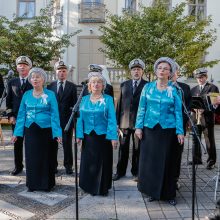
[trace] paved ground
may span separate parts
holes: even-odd
[[[108,219],[131,220],[136,219],[140,220],[151,219],[192,219],[192,195],[191,190],[192,186],[191,181],[191,167],[187,166],[186,160],[191,158],[191,140],[186,139],[186,144],[183,157],[180,182],[181,187],[177,194],[177,205],[174,207],[165,202],[157,201],[149,203],[144,195],[137,191],[136,182],[134,182],[132,176],[128,174],[125,178],[113,183],[113,187],[108,197],[95,196],[93,197],[83,192],[79,189],[79,215],[80,219]],[[5,147],[1,142],[0,153],[0,220],[47,219],[75,219],[75,200],[74,175],[67,176],[62,165],[62,149],[59,150],[59,171],[56,180],[57,185],[51,193],[39,192],[28,192],[25,183],[25,171],[19,176],[12,176],[8,173],[13,167],[13,148],[9,141],[11,131],[4,131],[5,143]],[[217,174],[217,167],[210,171],[205,169],[205,163],[202,165],[198,166],[196,175],[197,185],[197,203],[195,212],[197,216],[195,219],[205,219],[214,210],[215,206],[214,196],[215,182],[212,178]],[[220,126],[216,126],[216,139],[219,156],[220,154]],[[114,168],[117,160],[117,150],[114,153]],[[206,161],[206,155],[204,155],[203,161]],[[204,185],[211,180],[207,186]],[[217,191],[217,198],[220,194]]]

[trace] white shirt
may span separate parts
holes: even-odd
[[[63,90],[64,90],[66,82],[66,80],[63,81],[57,80],[57,92],[58,94],[59,88],[61,85],[60,81],[61,82],[63,82],[63,86],[62,84],[63,88]]]

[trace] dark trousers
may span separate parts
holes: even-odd
[[[216,161],[216,149],[214,133],[214,127],[213,125],[209,125],[204,128],[200,125],[197,125],[198,133],[198,134],[201,140],[201,134],[204,133],[205,138],[206,148],[208,155],[207,163],[212,162],[214,165]],[[193,135],[193,144],[195,155],[195,162],[200,161],[202,161],[201,147],[195,135]]]
[[[140,149],[140,142],[135,134],[134,135],[135,130],[131,129],[122,129],[123,135],[123,137],[120,136],[119,140],[120,142],[119,153],[118,157],[117,172],[118,175],[123,176],[127,173],[126,172],[128,161],[129,155],[130,137],[132,136],[133,147],[132,150],[132,166],[131,171],[132,175],[137,176],[138,174],[139,159]]]
[[[63,163],[65,168],[72,168],[73,164],[73,159],[72,144],[73,130],[72,128],[67,131],[69,132],[64,132],[64,129],[62,129],[62,135],[63,149],[64,159],[64,163]],[[57,156],[58,154],[58,145],[57,141],[54,141],[54,148],[55,166],[55,170],[58,166]]]
[[[24,168],[23,167],[23,137],[17,137],[17,141],[14,144],[14,158],[15,168],[20,169]],[[12,125],[12,131],[14,131],[15,127],[15,125]]]

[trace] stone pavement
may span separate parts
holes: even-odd
[[[186,160],[191,158],[191,140],[186,137],[182,165],[180,181],[181,187],[177,193],[177,205],[174,207],[163,201],[147,202],[147,197],[139,192],[131,174],[113,183],[113,188],[111,189],[108,197],[94,196],[90,196],[79,189],[79,215],[80,219],[108,219],[131,220],[135,219],[139,220],[156,219],[191,219],[191,213],[192,195],[191,190],[192,186],[191,181],[191,167],[187,166]],[[62,149],[59,149],[59,171],[56,177],[56,187],[50,193],[42,192],[28,192],[25,183],[25,170],[19,176],[10,176],[9,171],[13,169],[13,147],[9,141],[11,132],[4,130],[5,146],[1,143],[0,150],[0,220],[20,220],[27,219],[32,220],[37,219],[75,219],[75,198],[74,175],[66,176],[62,161]],[[214,210],[215,206],[214,196],[215,182],[212,178],[217,174],[217,167],[211,171],[205,169],[205,163],[197,167],[196,179],[197,181],[197,203],[195,211],[197,215],[196,219],[205,219]],[[216,139],[218,151],[218,155],[220,155],[220,126],[216,126]],[[117,158],[117,151],[114,151],[114,167],[115,169]],[[205,161],[207,156],[204,155],[203,161]],[[211,180],[207,186],[204,185]],[[216,195],[219,196],[219,190]]]

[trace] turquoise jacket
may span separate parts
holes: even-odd
[[[37,98],[36,99],[33,95],[33,89],[28,91],[23,95],[23,97],[20,106],[17,118],[15,129],[13,135],[15,136],[19,136],[23,137],[24,135],[24,127],[25,127],[29,128],[31,124],[35,122],[37,124],[42,128],[47,128],[51,127],[52,129],[53,138],[58,137],[62,137],[62,131],[60,127],[60,122],[59,117],[58,106],[54,92],[51,91],[47,89],[44,89],[44,93],[41,97]]]
[[[111,96],[104,94],[102,100],[95,103],[92,103],[90,99],[90,95],[84,96],[82,99],[80,106],[80,116],[77,120],[76,133],[77,138],[83,139],[84,137],[84,133],[86,134],[90,134],[90,133],[93,129],[96,133],[98,135],[106,134],[106,139],[112,140],[116,140],[118,139],[116,117],[115,110],[113,102],[113,98]]]
[[[177,90],[172,84],[172,82],[168,82],[168,86],[166,90],[161,91],[157,89],[156,85],[156,81],[146,84],[142,91],[137,115],[135,128],[143,129],[144,126],[149,128],[153,128],[157,124],[159,123],[163,129],[170,128],[176,128],[176,134],[184,134],[183,130],[182,107],[181,95],[179,94]]]

